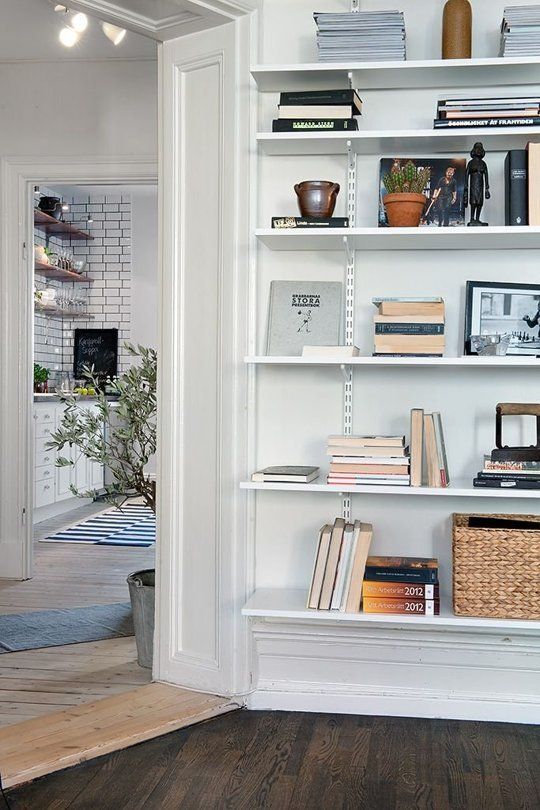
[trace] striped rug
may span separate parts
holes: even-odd
[[[155,515],[149,507],[141,504],[127,504],[120,509],[115,507],[111,509],[40,540],[40,542],[71,543],[124,546],[148,547],[154,544],[156,539],[156,522]]]

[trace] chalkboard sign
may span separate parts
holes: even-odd
[[[94,367],[94,371],[100,378],[113,377],[117,375],[118,345],[118,329],[75,329],[74,346],[74,376],[76,380],[84,377],[84,367]]]

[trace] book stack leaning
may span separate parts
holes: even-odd
[[[308,609],[333,610],[348,613],[359,613],[362,594],[362,584],[366,562],[372,537],[372,525],[361,521],[347,522],[341,518],[337,518],[333,525],[326,525],[321,528],[307,603]]]
[[[330,436],[328,440],[327,453],[331,458],[327,483],[335,486],[368,485],[391,486],[410,486],[409,449],[406,445],[404,436],[347,436]]]
[[[438,561],[434,558],[419,558],[374,556],[367,558],[362,589],[363,593],[363,613],[374,613],[404,615],[424,615],[428,616],[439,615],[440,609],[438,574]]]
[[[445,346],[445,311],[443,298],[435,298],[375,298],[371,300],[378,310],[374,318],[374,349],[373,356],[410,357],[443,357]]]

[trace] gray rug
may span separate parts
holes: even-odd
[[[34,612],[0,616],[0,654],[19,651],[95,641],[134,635],[131,604],[128,602],[71,609]]]

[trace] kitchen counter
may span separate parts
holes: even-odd
[[[34,393],[34,402],[56,403],[62,401],[59,395],[55,393],[48,393],[44,394],[40,393]],[[77,400],[81,402],[93,402],[97,401],[97,397],[88,395],[86,396],[76,395]],[[107,400],[114,401],[118,399],[116,395],[111,395],[107,396]]]

